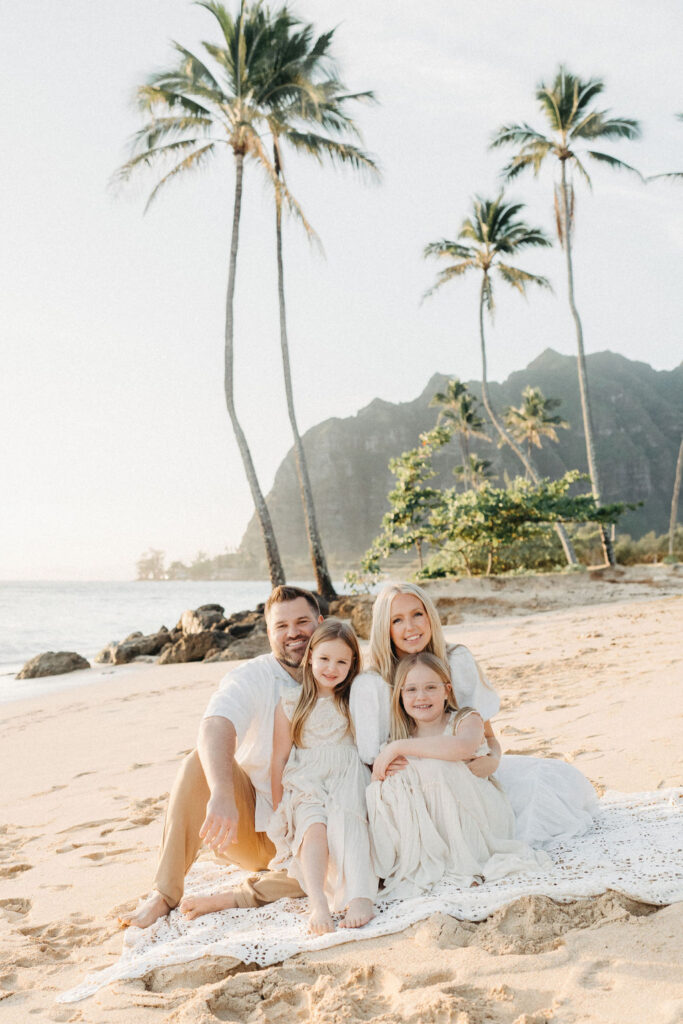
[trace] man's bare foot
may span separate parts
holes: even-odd
[[[375,915],[373,901],[366,898],[356,898],[351,900],[348,907],[344,918],[339,927],[350,928],[361,927],[369,922]]]
[[[335,927],[327,903],[324,899],[318,903],[311,902],[311,911],[309,917],[309,930],[313,933],[319,935],[335,931]]]
[[[228,890],[227,892],[210,896],[189,896],[184,898],[179,905],[179,909],[184,916],[191,920],[197,917],[210,913],[228,909],[235,909],[237,905],[232,890]]]
[[[144,929],[152,925],[160,918],[169,914],[171,908],[160,893],[154,892],[133,912],[129,914],[119,916],[119,921],[122,927],[127,927],[132,926]]]

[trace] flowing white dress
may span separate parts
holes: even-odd
[[[267,831],[276,848],[276,854],[269,866],[274,869],[284,869],[306,889],[299,857],[303,837],[312,824],[326,824],[329,856],[325,890],[332,912],[342,912],[353,898],[375,899],[378,881],[371,865],[365,792],[371,777],[368,769],[361,761],[346,719],[331,696],[318,699],[304,726],[301,747],[293,747],[283,775],[283,799],[271,818]],[[298,692],[282,694],[281,704],[286,715],[291,721],[299,696]]]
[[[443,879],[464,888],[480,882],[496,880],[520,872],[534,872],[552,865],[549,856],[514,838],[515,822],[513,810],[502,789],[494,778],[482,779],[475,776],[464,763],[428,758],[409,758],[407,767],[381,781],[373,781],[367,791],[371,846],[375,870],[384,880],[383,898],[411,898],[427,891]],[[458,726],[468,716],[476,713],[472,708],[450,714],[444,732],[456,734]],[[483,743],[477,754],[486,753],[487,747]]]
[[[539,758],[528,755],[504,755],[495,774],[509,800],[515,815],[515,837],[530,845],[537,846],[582,834],[591,826],[597,807],[597,799],[591,784],[577,768],[560,760]],[[359,753],[365,764],[372,764],[383,744],[389,740],[391,687],[377,673],[368,671],[358,676],[352,685],[350,705]],[[466,647],[459,645],[450,649],[448,658],[454,695],[459,707],[473,707],[485,721],[493,717],[501,707],[499,697],[482,674],[473,656]]]

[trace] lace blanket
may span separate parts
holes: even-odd
[[[444,912],[462,920],[481,921],[511,901],[527,895],[545,895],[561,903],[597,895],[611,888],[641,902],[664,905],[683,899],[683,788],[636,794],[607,793],[601,800],[593,826],[585,835],[547,845],[554,867],[543,872],[517,875],[471,889],[462,889],[443,881],[425,896],[402,901],[378,901],[376,918],[359,930],[337,929],[334,933],[314,937],[307,932],[307,900],[283,900],[259,909],[221,911],[188,922],[177,909],[145,931],[131,927],[125,934],[123,954],[117,964],[98,973],[89,975],[82,984],[59,996],[57,1002],[70,1003],[84,999],[111,982],[142,977],[152,969],[193,961],[206,956],[225,956],[260,966],[276,964],[299,952],[317,950],[343,943],[396,933],[436,912]],[[227,889],[243,878],[245,874],[209,860],[196,862],[187,877],[186,892],[207,895]]]

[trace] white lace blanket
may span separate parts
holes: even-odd
[[[176,910],[145,931],[131,927],[125,934],[123,954],[116,965],[87,977],[82,984],[58,997],[58,1002],[78,1002],[113,981],[140,978],[153,969],[192,961],[207,956],[226,956],[263,967],[277,963],[297,953],[402,931],[408,926],[440,910],[462,920],[479,921],[510,902],[525,895],[544,895],[561,902],[597,895],[611,888],[642,902],[664,905],[683,899],[683,788],[636,794],[607,793],[600,802],[594,825],[585,835],[547,846],[554,867],[544,872],[517,875],[470,890],[443,881],[426,896],[402,901],[379,901],[377,915],[368,925],[355,931],[342,929],[316,938],[307,933],[307,900],[283,900],[259,909],[223,911],[188,921]],[[223,891],[245,875],[211,861],[198,861],[188,875],[186,892],[205,895]]]

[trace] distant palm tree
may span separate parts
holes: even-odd
[[[676,466],[670,516],[668,547],[668,552],[669,556],[673,556],[674,552],[674,540],[678,516],[678,507],[681,484],[681,480],[683,472],[683,437],[682,439],[679,448]]]
[[[284,104],[300,93],[301,85],[294,67],[289,82],[277,52],[290,16],[284,9],[272,14],[258,2],[247,4],[243,0],[235,17],[221,3],[199,0],[199,6],[212,13],[222,33],[221,46],[206,42],[201,45],[210,60],[208,64],[178,43],[173,44],[179,56],[176,65],[155,73],[137,91],[138,105],[149,120],[132,139],[132,158],[117,171],[117,179],[125,181],[137,170],[177,160],[155,185],[149,197],[146,210],[164,186],[180,174],[199,169],[225,147],[234,155],[235,188],[226,302],[224,356],[224,388],[226,404],[262,532],[271,582],[273,587],[286,581],[270,516],[257,476],[247,441],[237,416],[234,399],[234,324],[233,309],[245,160],[251,160],[261,167],[283,200],[300,215],[300,209],[276,171],[261,134],[269,131],[268,117],[276,104]]]
[[[467,488],[475,490],[479,490],[486,482],[494,477],[491,460],[481,459],[475,454],[469,454],[467,465],[459,465],[454,468],[453,473],[457,479],[463,479]]]
[[[329,52],[334,29],[315,38],[312,25],[302,24],[291,16],[289,26],[280,18],[282,37],[278,52],[284,79],[298,78],[301,87],[284,102],[274,106],[267,118],[273,139],[273,166],[279,181],[285,184],[283,142],[303,154],[315,157],[320,164],[325,159],[360,170],[378,173],[373,159],[344,135],[360,140],[359,132],[345,108],[353,100],[374,100],[372,92],[349,94],[336,76],[336,66]],[[281,348],[287,407],[294,440],[295,461],[300,488],[310,554],[318,591],[329,601],[336,597],[319,532],[306,456],[297,423],[294,402],[286,315],[282,234],[283,191],[275,188],[276,223],[276,247]],[[306,221],[300,217],[310,237],[314,234]]]
[[[445,392],[437,392],[430,401],[430,406],[441,406],[436,424],[446,422],[459,437],[463,460],[462,477],[466,488],[475,487],[470,473],[471,459],[469,442],[471,437],[477,437],[489,442],[491,441],[485,431],[485,423],[478,411],[478,402],[467,386],[457,378],[448,380]]]
[[[664,178],[683,180],[683,172],[679,171],[680,172],[674,172],[662,173],[650,176],[646,179],[648,182]],[[677,119],[683,121],[683,112],[675,115]]]
[[[539,387],[526,386],[522,394],[522,403],[519,407],[509,406],[505,413],[505,421],[509,431],[516,440],[527,442],[527,457],[531,460],[531,444],[540,449],[542,445],[541,437],[547,437],[556,443],[558,440],[556,429],[568,429],[570,424],[557,415],[552,415],[552,411],[561,405],[561,399],[546,398]]]
[[[578,376],[589,472],[595,500],[599,505],[601,492],[596,456],[586,368],[582,326],[574,296],[572,253],[572,232],[574,217],[575,195],[571,172],[576,170],[590,186],[590,178],[576,150],[577,144],[596,140],[635,139],[641,134],[638,122],[628,118],[610,116],[608,111],[591,109],[591,102],[604,91],[604,83],[599,79],[582,80],[561,66],[551,85],[540,83],[535,95],[548,124],[549,134],[544,134],[525,123],[504,125],[496,133],[491,143],[492,147],[514,145],[519,150],[504,169],[503,176],[508,182],[529,167],[537,175],[546,158],[557,159],[560,165],[560,183],[555,185],[555,210],[558,236],[566,254],[569,302],[576,329],[578,353]],[[593,160],[611,167],[639,173],[631,166],[604,152],[588,149],[585,154]],[[602,526],[601,531],[604,554],[608,564],[615,564],[614,552],[607,528]]]
[[[471,271],[478,271],[481,275],[479,306],[479,326],[482,369],[482,399],[488,415],[502,442],[510,447],[522,463],[530,479],[538,483],[538,477],[530,461],[504,428],[493,410],[488,391],[484,318],[485,310],[492,316],[494,309],[492,272],[496,271],[499,278],[524,295],[530,283],[545,288],[551,288],[546,278],[515,267],[508,261],[521,251],[531,248],[548,247],[552,244],[541,229],[530,226],[518,216],[525,204],[506,201],[502,193],[494,199],[474,198],[472,214],[464,220],[455,241],[444,239],[430,243],[424,248],[424,257],[447,258],[451,263],[438,274],[436,283],[426,294],[426,298],[443,285]],[[577,561],[565,529],[561,524],[557,524],[556,531],[560,537],[568,563],[574,565]]]

